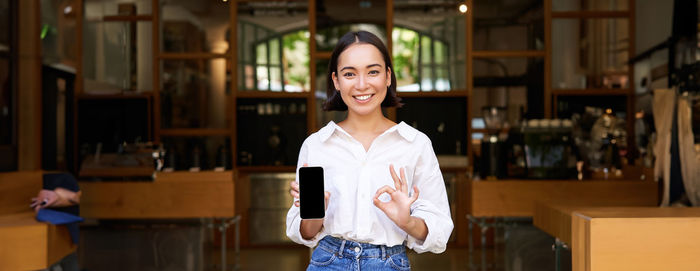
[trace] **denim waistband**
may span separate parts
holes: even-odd
[[[373,258],[378,258],[385,259],[395,254],[405,253],[405,249],[404,245],[398,245],[390,247],[383,245],[377,245],[347,240],[335,237],[329,235],[324,237],[319,243],[318,247],[331,253],[335,253],[338,257]]]

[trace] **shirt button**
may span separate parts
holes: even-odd
[[[360,247],[355,247],[355,249],[354,249],[356,253],[359,253],[360,251]]]

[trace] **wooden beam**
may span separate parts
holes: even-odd
[[[309,50],[310,58],[309,65],[310,87],[307,98],[307,135],[317,131],[320,127],[316,127],[315,102],[316,80],[316,60],[317,52],[316,39],[317,27],[316,0],[308,0],[308,8],[309,36]]]
[[[18,44],[17,48],[18,56],[17,100],[18,116],[18,170],[37,170],[41,168],[41,154],[42,142],[41,133],[42,113],[41,106],[42,102],[41,97],[41,67],[42,63],[41,52],[40,30],[41,26],[40,5],[39,0],[18,1]]]
[[[544,107],[543,109],[545,118],[551,118],[553,112],[557,112],[552,110],[552,85],[551,81],[552,65],[552,12],[551,14],[552,6],[552,0],[544,0],[544,34],[545,56],[544,79],[543,89],[544,95]]]
[[[153,72],[152,76],[153,84],[153,109],[154,113],[153,118],[153,139],[154,143],[159,144],[160,142],[161,115],[160,78],[160,69],[161,63],[158,57],[160,53],[160,7],[159,0],[152,0],[152,35],[152,58],[153,56],[152,64]]]

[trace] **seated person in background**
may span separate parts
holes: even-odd
[[[58,211],[68,213],[77,216],[79,215],[79,205],[81,193],[76,179],[70,173],[47,173],[43,175],[43,187],[38,193],[36,197],[32,198],[30,206],[38,213],[40,209],[49,208]],[[68,255],[47,270],[79,271],[79,263],[76,251]],[[75,235],[72,241],[77,244],[77,237],[78,223],[65,224],[71,232],[71,235]]]

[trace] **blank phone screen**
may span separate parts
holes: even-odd
[[[316,219],[325,217],[324,188],[324,184],[323,167],[303,167],[299,169],[300,203],[300,215],[302,219]]]

